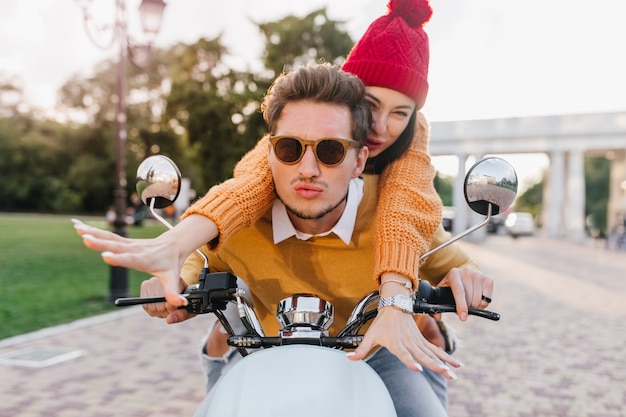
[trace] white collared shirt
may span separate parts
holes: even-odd
[[[279,243],[293,236],[301,240],[307,240],[314,236],[325,236],[331,233],[335,233],[346,245],[350,244],[352,234],[355,226],[357,210],[363,196],[364,181],[360,178],[350,179],[347,199],[345,208],[339,220],[333,228],[326,232],[315,235],[304,233],[296,230],[289,218],[286,207],[279,199],[275,199],[272,210],[272,223],[274,244]]]

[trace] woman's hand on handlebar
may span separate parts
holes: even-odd
[[[170,324],[181,322],[196,316],[191,314],[186,310],[177,307],[168,302],[161,302],[159,303],[151,303],[141,305],[147,314],[154,317],[165,318],[167,323]],[[164,292],[163,287],[159,279],[153,276],[152,278],[141,283],[140,296],[143,297],[164,297]],[[179,279],[179,293],[182,293],[186,287],[186,283],[181,279]]]
[[[467,320],[468,314],[468,307],[486,309],[490,302],[493,294],[494,283],[492,279],[481,272],[469,267],[463,268],[452,268],[437,286],[442,287],[450,287],[452,291],[456,305],[456,311],[458,316],[461,321]]]
[[[443,361],[454,367],[459,367],[463,365],[440,348],[426,340],[419,330],[414,320],[413,316],[393,307],[385,307],[380,309],[377,316],[366,333],[359,347],[347,357],[353,360],[360,360],[365,358],[372,349],[378,345],[385,347],[408,367],[416,371],[422,371],[424,366],[435,372],[442,374],[449,379],[456,379],[456,375]]]

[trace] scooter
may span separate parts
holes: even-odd
[[[364,337],[358,333],[364,325],[376,317],[379,294],[375,291],[365,295],[355,307],[344,328],[337,335],[329,336],[329,330],[333,322],[333,305],[313,294],[294,294],[278,303],[276,317],[281,326],[280,334],[272,336],[266,335],[244,291],[237,286],[237,277],[227,272],[213,273],[209,272],[208,259],[199,251],[205,261],[198,283],[187,288],[184,294],[189,304],[183,308],[194,314],[214,314],[229,334],[228,344],[235,347],[244,358],[222,377],[204,402],[209,408],[202,412],[204,417],[222,416],[319,416],[325,414],[366,417],[395,416],[395,409],[388,391],[380,378],[364,361],[348,361],[341,350],[357,348]],[[465,200],[473,211],[486,217],[484,221],[457,235],[422,256],[422,260],[452,243],[487,225],[491,217],[506,210],[514,201],[517,191],[517,176],[510,164],[501,158],[490,157],[477,162],[467,173],[464,183]],[[137,179],[138,194],[151,211],[152,215],[168,227],[173,227],[156,211],[172,204],[180,193],[181,175],[175,163],[165,156],[158,155],[147,158],[138,168]],[[413,310],[415,314],[435,314],[457,311],[450,287],[432,287],[426,280],[421,280],[414,301]],[[236,335],[223,313],[228,303],[236,304],[239,316],[247,331],[247,335]],[[163,297],[118,298],[115,305],[124,306],[166,301]],[[468,314],[492,320],[499,320],[499,313],[470,307]],[[248,355],[251,348],[265,348]]]

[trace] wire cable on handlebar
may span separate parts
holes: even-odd
[[[227,333],[231,336],[235,336],[234,330],[233,329],[231,325],[230,325],[223,312],[219,310],[215,310],[213,313],[215,314],[219,321],[222,325]],[[247,356],[249,353],[245,348],[239,347],[238,346],[237,350],[243,357]]]

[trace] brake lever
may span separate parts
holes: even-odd
[[[126,298],[119,298],[114,301],[115,306],[120,307],[124,307],[128,306],[155,303],[164,302],[166,301],[165,297],[128,297]]]
[[[212,313],[218,310],[225,310],[227,302],[233,299],[233,295],[237,292],[236,276],[226,272],[210,273],[209,268],[203,268],[199,277],[199,284],[189,286],[182,295],[187,298],[187,305],[179,307],[193,314],[201,314]],[[115,305],[119,307],[152,303],[165,302],[165,297],[132,297],[128,298],[120,298],[115,300]]]
[[[122,307],[155,303],[166,302],[166,298],[163,296],[158,297],[131,297],[119,298],[114,301],[115,306]],[[198,284],[195,284],[188,287],[183,294],[179,294],[183,297],[188,298],[191,293],[198,290]],[[179,308],[182,309],[186,309],[186,305]]]

